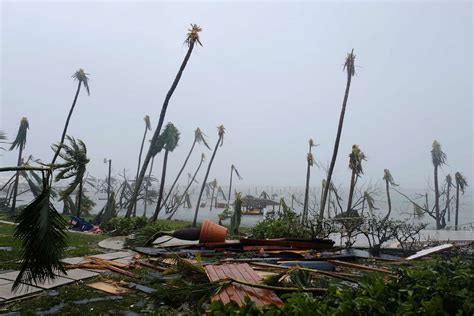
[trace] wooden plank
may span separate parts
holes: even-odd
[[[360,270],[364,270],[368,271],[386,273],[391,273],[389,270],[381,268],[375,268],[363,265],[352,263],[336,260],[328,260],[326,261],[336,265],[351,268]]]
[[[408,261],[420,258],[431,254],[445,250],[450,248],[454,246],[453,244],[445,244],[434,247],[433,247],[419,251],[415,254],[404,259]]]
[[[103,282],[94,282],[86,285],[92,288],[106,292],[111,294],[118,295],[124,294],[129,292],[129,290],[116,284]]]

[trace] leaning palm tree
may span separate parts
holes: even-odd
[[[310,176],[310,169],[314,164],[314,158],[312,152],[312,147],[317,146],[317,144],[316,146],[311,138],[309,141],[309,150],[307,156],[307,170],[305,188],[305,194],[304,198],[302,222],[304,223],[307,221],[308,213],[309,192]]]
[[[366,159],[365,154],[361,151],[359,146],[354,144],[352,147],[352,151],[349,155],[349,167],[352,171],[351,175],[351,179],[349,193],[347,209],[347,213],[348,215],[352,208],[353,195],[355,187],[357,180],[363,172],[362,165],[362,161]]]
[[[60,201],[71,195],[78,187],[78,195],[76,208],[77,210],[77,216],[80,216],[81,208],[83,185],[83,180],[86,173],[86,167],[90,160],[87,156],[87,148],[83,141],[74,139],[73,137],[67,136],[66,137],[70,145],[63,144],[59,156],[62,158],[63,162],[56,165],[59,171],[55,178],[56,181],[72,179],[71,183],[60,194]],[[58,145],[54,145],[56,151]]]
[[[11,143],[10,151],[18,148],[18,156],[17,165],[18,167],[22,165],[22,156],[24,148],[26,143],[27,137],[27,132],[29,128],[29,123],[26,117],[23,117],[20,122],[19,128],[15,140]],[[16,171],[15,180],[13,186],[13,196],[11,209],[11,213],[14,213],[16,208],[16,202],[18,191],[18,186],[20,171]]]
[[[436,230],[441,229],[442,224],[441,223],[441,215],[439,202],[440,198],[439,188],[438,181],[438,168],[445,164],[447,158],[446,154],[442,151],[440,143],[434,139],[432,146],[431,154],[434,171],[434,179],[435,201],[435,206],[436,226]]]
[[[211,200],[210,205],[210,211],[212,211],[213,206],[215,198],[215,193],[218,186],[217,180],[215,179],[209,183],[208,184],[210,188],[212,188]]]
[[[165,128],[163,132],[160,136],[163,139],[158,141],[158,143],[163,143],[163,149],[165,150],[163,162],[162,173],[159,192],[157,205],[153,216],[151,221],[156,221],[161,210],[162,203],[163,199],[163,194],[166,175],[168,156],[169,152],[172,152],[178,145],[180,134],[178,130],[172,123],[168,123]]]
[[[190,57],[196,43],[202,46],[199,38],[199,34],[202,30],[198,25],[192,24],[187,35],[185,42],[188,46],[188,50],[173,82],[165,98],[161,111],[157,126],[152,137],[152,145],[157,142],[165,117],[169,102],[178,84]],[[150,148],[145,158],[135,185],[127,210],[126,217],[130,217],[134,208],[139,192],[149,164],[153,156],[151,148]]]
[[[197,128],[195,131],[194,136],[194,140],[186,158],[183,164],[176,177],[169,190],[169,191],[164,200],[161,207],[165,205],[172,193],[174,188],[176,185],[185,168],[192,153],[195,147],[196,143],[201,144],[201,143],[205,145],[209,150],[211,149],[207,143],[205,139],[206,135],[199,129],[201,128]]]
[[[150,131],[152,130],[150,120],[150,118],[147,114],[144,118],[145,126],[144,134],[142,140],[140,150],[139,152],[138,165],[135,180],[136,181],[139,175],[140,168],[142,155],[143,149],[144,146],[147,133],[150,129]],[[134,214],[132,215],[136,216],[136,211],[137,203],[135,203],[134,210]],[[146,205],[146,201],[145,199],[145,203]]]
[[[196,205],[196,208],[193,220],[193,222],[192,226],[196,228],[198,214],[201,200],[202,198],[203,193],[205,189],[210,170],[216,154],[218,147],[222,146],[223,144],[225,129],[223,125],[218,126],[218,139],[214,148],[214,150],[208,165],[206,173],[204,179],[203,179],[201,188]]]
[[[388,220],[389,217],[391,213],[392,208],[390,192],[390,186],[398,186],[394,181],[393,177],[391,174],[389,169],[384,169],[384,172],[383,179],[385,182],[386,187],[386,191],[388,207],[388,211],[385,217],[384,216],[384,221]]]
[[[465,187],[468,186],[466,178],[460,172],[456,172],[455,174],[456,190],[456,201],[455,220],[455,230],[458,230],[458,223],[459,205],[459,192],[461,191],[463,195],[464,193]]]
[[[230,181],[228,193],[227,204],[227,208],[229,208],[230,207],[231,193],[233,181],[233,173],[235,172],[239,180],[241,180],[243,179],[240,175],[238,171],[234,165],[232,164],[231,166]]]
[[[453,186],[452,182],[452,178],[450,174],[449,173],[446,177],[446,207],[448,215],[448,222],[450,222],[451,212],[451,198],[450,193],[452,185]]]
[[[338,128],[331,161],[327,175],[326,183],[331,183],[331,180],[337,157],[338,150],[344,121],[345,112],[349,94],[352,77],[355,75],[355,56],[352,50],[347,56],[345,61],[344,68],[347,74],[347,79],[344,98],[343,100],[342,107],[339,120]],[[322,199],[320,208],[319,219],[322,220],[324,216],[324,211],[327,198],[329,190],[329,186],[326,186],[324,190],[323,199]]]

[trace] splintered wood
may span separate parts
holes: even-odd
[[[226,304],[234,300],[238,305],[243,305],[247,296],[258,306],[270,304],[282,305],[283,303],[277,295],[271,290],[252,287],[235,283],[234,283],[222,289],[218,294],[214,295],[211,299],[213,301],[219,300]],[[230,278],[232,279],[245,281],[249,283],[259,284],[262,279],[247,263],[228,263],[230,264],[212,265],[206,265],[205,268],[208,278],[212,282],[222,281]]]

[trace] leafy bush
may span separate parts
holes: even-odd
[[[297,214],[289,208],[283,207],[283,211],[275,217],[271,215],[267,215],[265,219],[257,223],[251,231],[252,235],[256,238],[278,238],[282,237],[291,238],[311,237],[311,233],[309,229],[302,225],[301,220],[301,216]]]
[[[330,287],[326,295],[322,297],[317,297],[307,293],[294,293],[283,296],[286,303],[282,306],[269,305],[258,309],[253,302],[247,301],[247,305],[240,307],[233,303],[225,305],[220,302],[211,303],[209,310],[211,315],[363,315],[474,315],[474,263],[457,259],[451,260],[438,260],[412,268],[402,268],[397,271],[397,277],[386,280],[381,275],[371,275],[364,279],[358,288],[344,288]]]
[[[119,217],[115,217],[110,220],[102,225],[102,229],[107,232],[114,236],[121,236],[128,235],[132,233],[141,228],[145,227],[148,223],[148,219],[145,217],[137,217],[129,218]]]

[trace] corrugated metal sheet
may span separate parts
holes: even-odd
[[[219,293],[211,298],[212,301],[221,300],[224,304],[228,303],[232,300],[242,306],[247,296],[259,306],[270,304],[280,305],[284,303],[279,298],[272,290],[256,288],[235,283],[226,287]],[[222,280],[229,278],[245,281],[251,283],[260,283],[261,277],[246,263],[229,263],[231,264],[211,265],[206,265],[205,267],[207,275],[211,282]]]

